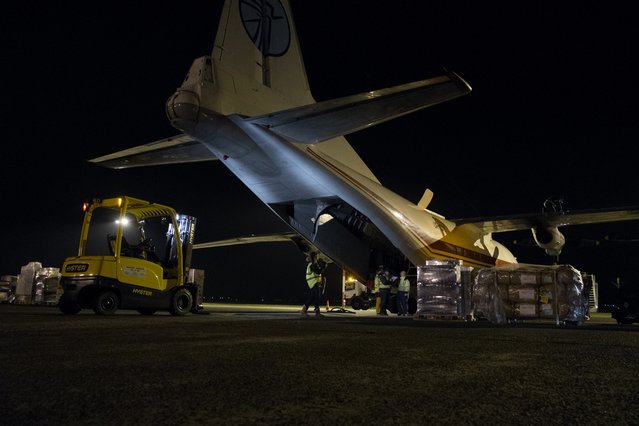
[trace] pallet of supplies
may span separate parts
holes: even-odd
[[[30,262],[26,265],[21,267],[21,271],[17,278],[16,289],[16,298],[14,303],[21,304],[32,304],[34,287],[36,275],[43,265],[39,262]]]
[[[465,315],[465,305],[467,284],[470,284],[470,279],[463,280],[469,277],[471,268],[461,266],[462,262],[458,260],[428,260],[424,265],[417,268],[417,308],[414,318],[421,318],[463,319]]]
[[[558,323],[571,323],[580,324],[587,318],[588,302],[581,273],[570,265],[544,265],[518,264],[512,265],[481,269],[476,274],[472,288],[471,302],[473,318],[486,319],[499,324],[513,321],[531,319],[544,319],[553,320]]]

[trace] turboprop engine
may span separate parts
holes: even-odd
[[[558,227],[549,227],[545,228],[535,227],[530,229],[531,231],[535,242],[540,248],[544,249],[547,254],[551,256],[558,256],[565,245],[565,236],[559,231]]]

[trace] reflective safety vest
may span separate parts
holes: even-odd
[[[380,280],[379,279],[379,275],[376,274],[374,280],[374,293],[378,293],[379,291]]]
[[[311,270],[311,267],[312,263],[308,263],[306,270],[306,280],[309,287],[309,288],[313,288],[316,284],[321,284],[322,280],[322,275],[318,274]]]
[[[407,292],[410,290],[410,283],[409,279],[404,277],[400,277],[400,279],[398,287],[398,291]]]
[[[376,282],[378,282],[378,288],[381,289],[390,289],[391,287],[389,282],[388,284],[388,278],[386,278],[386,284],[384,284],[384,283],[378,275],[376,275],[375,280],[376,278]]]

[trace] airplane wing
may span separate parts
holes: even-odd
[[[110,154],[89,161],[109,168],[120,169],[144,166],[173,164],[216,160],[217,158],[203,145],[189,136],[184,134],[175,136]]]
[[[629,207],[574,211],[558,212],[549,212],[537,214],[528,214],[518,215],[496,218],[476,218],[452,220],[458,225],[468,224],[472,224],[479,227],[485,234],[492,233],[526,230],[536,227],[546,228],[573,225],[591,224],[622,221],[633,220],[639,220],[639,206],[631,206]]]
[[[194,244],[193,249],[217,248],[222,247],[259,243],[286,242],[293,242],[305,254],[312,252],[317,252],[326,263],[331,263],[334,261],[322,252],[316,247],[299,234],[294,232],[283,232],[281,233],[254,235],[233,238],[209,242]]]
[[[303,239],[299,234],[290,232],[292,233],[281,233],[257,235],[253,235],[242,237],[238,237],[229,239],[210,242],[194,244],[193,249],[216,248],[236,245],[250,244],[257,243],[280,242],[294,242],[298,239]]]
[[[463,79],[453,72],[434,78],[383,89],[316,103],[245,119],[246,121],[264,126],[275,133],[295,142],[307,144],[317,143],[348,134],[395,118],[469,93],[472,89]]]

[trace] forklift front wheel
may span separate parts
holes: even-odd
[[[185,315],[191,310],[193,302],[193,298],[189,290],[183,288],[176,291],[172,298],[171,303],[170,312],[172,315],[181,316]]]
[[[93,309],[96,314],[101,315],[112,315],[117,311],[119,303],[119,299],[116,293],[112,291],[104,291],[96,294],[93,305]]]

